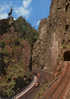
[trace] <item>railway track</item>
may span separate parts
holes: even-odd
[[[58,80],[55,81],[51,86],[52,87],[49,87],[44,95],[43,99],[63,99],[64,96],[66,91],[67,91],[67,86],[69,85],[70,79],[69,81],[70,77],[69,79],[70,75],[70,62],[64,62],[64,67],[60,76]]]
[[[30,85],[24,90],[20,93],[15,96],[14,95],[14,99],[21,99],[22,95],[23,96],[33,88],[37,82],[37,77],[35,75],[34,78]]]
[[[63,67],[62,72],[57,79],[52,82],[54,83],[51,83],[48,87],[47,91],[45,93],[43,98],[41,99],[65,99],[63,98],[66,92],[68,87],[67,86],[69,85],[70,79],[69,81],[70,77],[69,79],[70,75],[70,62],[64,62],[64,69]],[[38,78],[34,78],[34,79],[30,85],[23,91],[14,97],[14,99],[21,99],[21,97],[25,95],[33,88],[35,83],[36,83],[37,79]]]

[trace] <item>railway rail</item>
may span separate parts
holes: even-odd
[[[68,86],[70,82],[70,77],[69,79],[70,75],[70,62],[64,62],[64,67],[61,74],[57,80],[49,87],[48,88],[45,93],[43,97],[43,99],[64,99],[64,96],[67,90],[68,90]]]
[[[30,85],[26,86],[28,87],[26,88],[20,93],[15,96],[14,95],[14,99],[19,99],[23,96],[29,91],[33,88],[38,81],[38,80],[37,76],[34,76],[34,78]]]

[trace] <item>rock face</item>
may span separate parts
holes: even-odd
[[[46,19],[44,20],[42,20],[39,28],[39,38],[34,46],[33,51],[33,57],[32,55],[33,59],[33,69],[37,69],[35,68],[39,69],[37,68],[43,69],[41,68],[47,67],[47,66],[50,62],[49,63],[50,57],[50,46],[49,48],[50,44],[50,35],[48,30],[49,30],[48,24],[48,20]],[[47,62],[48,60],[48,64]],[[46,21],[46,22],[45,23],[45,21]],[[48,34],[49,34],[49,35],[48,36]]]
[[[34,46],[33,51],[33,69],[46,69],[51,72],[52,72],[56,69],[54,68],[57,68],[57,64],[61,61],[70,61],[70,13],[69,15],[70,11],[70,1],[68,0],[52,0],[50,11],[50,17],[49,15],[48,19],[43,19],[40,24],[39,29],[39,37],[37,41]]]

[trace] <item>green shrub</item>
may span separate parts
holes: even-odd
[[[5,42],[0,42],[0,46],[1,48],[5,48]]]

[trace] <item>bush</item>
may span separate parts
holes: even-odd
[[[0,42],[0,46],[1,48],[5,48],[5,42]]]

